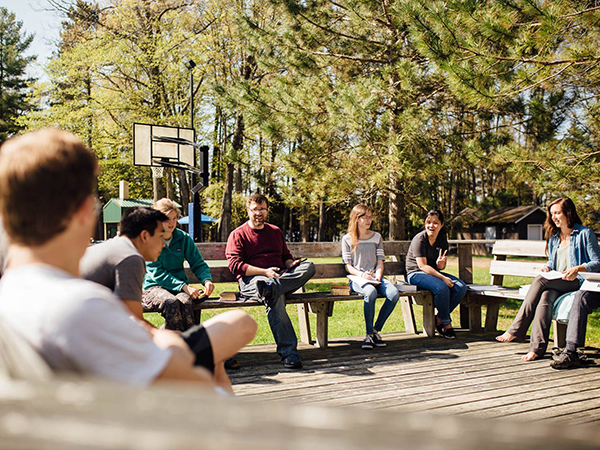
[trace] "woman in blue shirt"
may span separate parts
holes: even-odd
[[[517,338],[524,338],[530,325],[532,325],[529,352],[522,357],[522,361],[531,361],[544,355],[548,344],[553,302],[561,295],[579,289],[582,279],[578,272],[600,272],[600,250],[596,236],[592,230],[582,225],[574,204],[570,198],[559,198],[550,203],[544,227],[547,244],[548,261],[541,272],[557,271],[563,273],[560,279],[547,279],[541,274],[534,279],[513,322],[507,331],[495,339],[501,342],[509,342]]]

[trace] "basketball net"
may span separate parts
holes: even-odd
[[[151,167],[152,171],[152,174],[153,178],[161,178],[163,175],[163,167],[161,166],[153,166]]]

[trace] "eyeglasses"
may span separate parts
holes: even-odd
[[[369,221],[372,221],[373,220],[373,216],[371,215],[364,215],[359,217],[359,218],[362,219]]]
[[[257,215],[260,214],[265,214],[269,211],[268,210],[267,208],[255,208],[253,209],[249,209],[250,212]]]

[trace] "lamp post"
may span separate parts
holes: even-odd
[[[201,207],[198,192],[192,192],[192,203],[188,205],[189,227],[190,234],[194,242],[202,242],[201,213]],[[194,91],[193,70],[196,66],[196,64],[192,59],[188,59],[185,64],[186,68],[190,71],[190,128],[194,130]],[[192,185],[196,185],[197,181],[197,177],[196,174],[192,173]],[[196,156],[194,156],[194,166],[196,163]],[[194,149],[194,155],[196,155],[196,151]]]

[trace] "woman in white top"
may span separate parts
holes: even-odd
[[[548,263],[543,267],[542,272],[553,270],[563,273],[562,278],[550,280],[538,275],[532,283],[515,319],[507,331],[495,339],[501,342],[509,342],[517,338],[524,338],[531,323],[530,349],[528,353],[521,358],[525,361],[531,361],[544,355],[548,344],[553,302],[562,294],[578,290],[583,279],[577,273],[587,271],[595,272],[600,271],[600,250],[596,236],[592,230],[582,225],[574,204],[570,198],[560,198],[550,203],[544,227],[547,244]]]
[[[381,347],[386,345],[379,334],[388,318],[396,306],[399,296],[399,291],[392,283],[383,277],[383,273],[385,257],[382,238],[379,233],[370,230],[373,218],[371,209],[362,203],[352,209],[349,220],[348,233],[342,237],[342,258],[346,271],[351,275],[358,276],[360,280],[350,282],[351,290],[364,295],[364,314],[367,334],[362,345],[362,349],[372,349],[376,346]],[[375,324],[374,323],[376,298],[378,293],[386,297]]]

